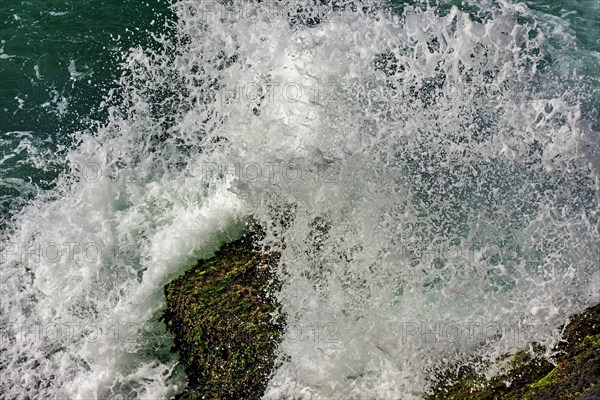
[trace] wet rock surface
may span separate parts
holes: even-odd
[[[508,358],[509,367],[507,371],[488,381],[473,371],[463,370],[459,374],[441,373],[439,381],[452,382],[448,385],[439,384],[427,400],[443,399],[492,400],[496,399],[511,400],[563,400],[567,399],[588,400],[600,400],[600,304],[586,310],[582,313],[573,317],[565,328],[563,337],[565,341],[557,347],[558,354],[552,363],[541,356],[542,350],[539,345],[533,345],[534,352],[522,351]]]
[[[275,364],[275,355],[283,325],[283,318],[273,319],[279,306],[270,295],[276,288],[277,283],[271,272],[271,267],[278,263],[279,253],[262,251],[255,246],[261,234],[255,232],[223,246],[212,258],[200,261],[183,275],[164,287],[168,306],[163,317],[168,329],[175,337],[175,348],[188,376],[188,386],[177,398],[188,400],[198,399],[245,400],[258,399],[262,397]]]

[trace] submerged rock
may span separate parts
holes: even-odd
[[[538,351],[532,353],[523,351],[505,359],[509,367],[501,374],[490,380],[487,380],[472,370],[464,370],[457,374],[447,373],[439,373],[439,381],[452,382],[448,385],[439,384],[427,400],[457,399],[466,400],[564,400],[568,399],[585,400],[593,400],[600,399],[600,304],[586,310],[582,313],[573,317],[564,330],[564,342],[556,348],[559,352],[555,359],[555,363],[550,362],[541,356],[541,347],[537,345],[532,346]]]
[[[278,305],[270,295],[275,289],[276,283],[271,272],[271,267],[277,264],[280,255],[275,252],[261,251],[254,245],[260,237],[260,233],[253,233],[223,246],[211,259],[198,261],[197,265],[165,287],[167,307],[163,317],[168,329],[175,337],[175,348],[188,376],[188,386],[178,398],[188,400],[197,399],[248,400],[261,398],[274,368],[275,356],[283,325],[283,318],[274,319],[273,315],[278,309]]]

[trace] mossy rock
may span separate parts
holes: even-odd
[[[279,343],[283,325],[283,317],[273,320],[279,306],[270,295],[276,288],[277,283],[271,271],[277,264],[280,255],[275,252],[262,251],[254,246],[262,234],[255,229],[254,233],[250,233],[238,240],[225,245],[209,260],[201,260],[191,269],[165,287],[167,307],[163,317],[168,330],[175,336],[175,348],[186,371],[189,383],[179,399],[190,399],[249,400],[261,398],[274,368],[275,352]]]
[[[558,346],[559,354],[556,358],[556,366],[541,356],[542,350],[541,346],[533,344],[533,352],[523,351],[505,359],[508,365],[507,371],[488,381],[471,369],[465,368],[458,373],[444,372],[438,374],[438,382],[451,382],[450,385],[437,384],[433,394],[427,397],[428,400],[452,400],[456,399],[467,400],[561,400],[572,399],[583,400],[600,399],[596,394],[600,394],[600,304],[599,304],[572,318],[564,330],[564,343]]]

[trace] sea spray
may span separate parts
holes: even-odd
[[[163,351],[172,345],[167,336],[148,341],[148,332],[161,332],[155,316],[163,306],[162,286],[194,262],[240,234],[243,217],[251,214],[265,226],[267,244],[283,252],[277,271],[284,286],[277,296],[288,323],[280,350],[281,364],[264,397],[270,399],[420,398],[430,388],[426,371],[449,361],[459,362],[477,353],[488,358],[522,347],[533,340],[552,345],[561,337],[556,329],[566,316],[598,301],[599,209],[598,145],[594,122],[583,112],[597,89],[576,77],[570,65],[547,59],[554,49],[532,14],[525,19],[509,5],[494,6],[477,18],[453,7],[445,13],[407,6],[399,15],[386,11],[385,4],[345,4],[333,2],[307,8],[291,2],[226,3],[180,1],[173,4],[177,17],[174,37],[156,34],[153,48],[134,48],[124,56],[118,95],[106,98],[108,121],[100,128],[80,133],[66,160],[74,167],[57,180],[56,190],[35,199],[15,218],[13,231],[2,247],[2,390],[10,398],[165,398],[179,391],[184,382],[174,369],[177,360]]]

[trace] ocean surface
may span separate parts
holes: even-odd
[[[525,347],[534,340],[551,346],[560,340],[560,326],[571,315],[600,300],[600,1],[581,1],[263,1],[3,0],[0,10],[0,399],[167,399],[181,391],[187,380],[160,319],[164,305],[163,286],[201,257],[208,257],[223,243],[241,236],[248,216],[260,221],[268,232],[264,244],[283,251],[276,273],[284,284],[277,297],[287,318],[287,329],[280,347],[280,362],[263,397],[268,400],[422,399],[431,388],[434,370],[450,365],[482,362]]]

